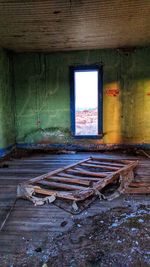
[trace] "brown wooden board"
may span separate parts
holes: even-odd
[[[24,183],[19,184],[17,190],[18,197],[30,199],[35,205],[41,205],[45,203],[45,202],[49,203],[59,200],[73,201],[73,208],[77,210],[77,203],[82,202],[89,198],[89,197],[97,195],[101,198],[101,191],[109,185],[113,183],[118,183],[116,191],[109,197],[105,196],[103,197],[110,199],[116,197],[126,189],[131,182],[134,176],[133,173],[133,169],[138,165],[138,161],[123,160],[107,159],[96,157],[90,157],[79,162],[78,163],[72,164],[64,168],[60,168],[45,174],[32,179]]]

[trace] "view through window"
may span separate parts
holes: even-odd
[[[75,71],[74,76],[75,104],[75,135],[98,135],[98,70],[89,70],[87,71]]]

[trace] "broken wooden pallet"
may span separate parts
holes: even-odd
[[[96,157],[90,157],[79,162],[68,166],[64,168],[60,168],[56,170],[32,179],[24,183],[19,184],[17,190],[18,197],[26,198],[30,200],[35,204],[40,205],[44,204],[46,202],[53,202],[57,199],[65,200],[69,200],[73,201],[73,208],[77,209],[77,203],[86,200],[92,196],[97,195],[104,198],[111,199],[116,197],[126,189],[131,182],[134,176],[133,173],[133,169],[138,165],[138,161],[107,159]],[[106,196],[102,193],[107,186],[115,183],[119,184],[115,190],[112,195]]]

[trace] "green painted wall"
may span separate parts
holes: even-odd
[[[125,143],[150,143],[150,48],[144,48],[128,53],[115,50],[102,50],[44,54],[40,53],[36,53],[14,54],[14,84],[16,92],[16,138],[18,143],[61,143],[65,142],[80,143],[112,144]],[[94,63],[103,64],[103,93],[104,97],[103,118],[103,127],[104,135],[103,139],[86,141],[84,140],[76,141],[71,138],[70,131],[70,96],[69,73],[69,66],[87,64],[92,64]],[[119,93],[114,96],[111,92],[116,89]]]
[[[15,133],[14,114],[14,94],[12,86],[12,71],[10,62],[10,58],[7,53],[3,50],[0,50],[0,153],[2,148],[3,149],[4,149],[11,145],[15,144]]]
[[[128,142],[137,143],[150,143],[150,47],[143,49],[137,49],[136,52],[127,57],[126,58],[124,64],[125,68],[123,74],[124,80],[124,84],[122,93],[123,111],[124,118],[123,123],[122,131],[124,135],[124,139]]]

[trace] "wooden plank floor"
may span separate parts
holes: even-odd
[[[54,205],[48,205],[35,207],[32,203],[25,200],[18,200],[15,205],[12,212],[8,218],[0,234],[0,258],[6,259],[6,265],[3,262],[3,266],[8,266],[8,262],[10,262],[14,255],[19,254],[22,247],[25,243],[30,242],[30,245],[39,247],[48,234],[50,234],[51,239],[57,234],[68,230],[73,223],[74,218],[89,216],[99,213],[101,211],[108,209],[117,205],[124,205],[124,199],[119,198],[110,202],[102,202],[96,201],[86,210],[79,215],[72,215]],[[94,155],[106,158],[106,157],[118,159],[128,159],[139,160],[139,165],[136,169],[134,183],[142,182],[147,183],[147,189],[150,184],[150,160],[143,157],[128,156],[123,154],[107,153],[78,153],[76,154],[65,154],[57,155],[39,154],[20,159],[12,159],[8,161],[8,168],[0,168],[0,225],[1,225],[13,204],[16,197],[16,190],[18,183],[19,183],[56,169],[79,161],[90,156]],[[140,185],[139,190],[144,191],[146,186]],[[137,196],[137,201],[141,201],[139,196]],[[131,187],[129,191],[133,192],[133,187]],[[63,222],[67,222],[63,228]]]

